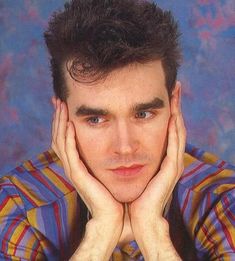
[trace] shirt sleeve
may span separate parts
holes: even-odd
[[[221,260],[230,261],[235,260],[235,189],[232,189],[221,194],[214,202],[212,208],[206,209],[205,213],[202,218],[198,223],[194,232],[197,248],[201,249],[201,253],[205,253],[205,256],[211,260]],[[200,212],[200,209],[197,210]]]
[[[43,250],[42,243],[42,238],[40,238],[28,222],[26,213],[24,209],[19,195],[16,191],[13,184],[9,180],[5,179],[5,181],[0,183],[0,260],[47,260]]]

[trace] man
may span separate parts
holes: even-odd
[[[51,56],[51,66],[55,95],[52,100],[55,110],[52,127],[52,149],[39,155],[36,159],[27,161],[7,175],[1,181],[0,208],[0,239],[1,259],[6,260],[186,260],[233,260],[235,256],[235,179],[232,166],[188,145],[185,152],[185,128],[180,107],[181,85],[176,80],[180,57],[177,25],[169,12],[164,12],[154,4],[146,1],[126,0],[75,0],[65,5],[65,10],[54,15],[44,36]]]

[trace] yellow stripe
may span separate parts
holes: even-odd
[[[33,248],[34,243],[35,245],[35,241],[38,241],[34,234],[32,234],[29,238],[26,244],[25,244],[27,247],[27,249],[32,250]],[[33,251],[25,251],[24,256],[25,259],[28,260],[30,259],[32,252]]]
[[[37,197],[39,196],[33,191],[32,187],[29,187],[25,184],[21,182],[15,177],[13,176],[11,179],[14,184],[21,190],[35,203],[39,206],[44,204],[46,202],[44,201]]]
[[[210,253],[214,252],[214,242],[221,242],[222,240],[221,236],[217,233],[217,230],[212,222],[208,217],[203,224],[207,229],[207,237],[202,228],[198,232],[197,237],[199,241],[200,241],[204,248],[208,250]],[[222,245],[220,250],[224,249]],[[208,240],[208,235],[209,237],[210,240]],[[212,243],[209,241],[212,240]]]
[[[23,164],[23,165],[26,169],[27,171],[31,171],[35,170],[35,167],[33,166],[32,165],[29,161],[25,161]]]
[[[209,184],[215,184],[219,182],[219,181],[229,177],[231,177],[234,172],[231,170],[226,169],[222,170],[218,173],[219,169],[216,169],[217,174],[213,175],[214,174],[212,173],[208,175],[212,175],[206,179],[199,185],[196,186],[195,191],[199,191],[203,190],[203,188]],[[234,188],[234,184],[230,184],[231,188]],[[224,184],[224,181],[223,182]]]
[[[60,189],[60,191],[66,194],[66,193],[70,192],[70,191],[58,177],[55,173],[48,168],[45,168],[41,170],[42,173],[54,184],[55,184],[58,189]]]
[[[25,224],[24,222],[26,221],[22,220],[24,221],[21,221],[15,229],[14,232],[11,237],[10,240],[11,243],[16,244],[23,231],[25,228]],[[8,254],[13,255],[14,248],[10,248],[8,252]]]
[[[184,153],[184,167],[186,168],[190,166],[192,164],[197,161],[197,159],[193,157],[189,154],[188,153]]]
[[[204,152],[203,157],[202,155],[202,159],[205,163],[213,165],[219,160],[218,156],[217,156],[214,154],[208,152]]]
[[[1,220],[0,218],[1,223],[3,221],[3,217],[7,216],[5,217],[9,216],[9,215],[12,211],[15,206],[15,202],[11,199],[13,198],[9,198],[7,202],[3,208],[1,210],[1,214],[0,212]]]

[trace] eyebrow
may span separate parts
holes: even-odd
[[[87,116],[96,115],[105,116],[109,114],[109,111],[104,109],[98,108],[94,108],[88,107],[85,105],[81,105],[80,107],[76,108],[75,114],[79,117],[80,116]],[[164,101],[161,99],[157,97],[152,100],[152,101],[145,103],[140,103],[133,106],[132,111],[136,112],[145,110],[154,109],[160,109],[164,107]]]
[[[134,106],[133,111],[142,111],[152,109],[160,109],[164,107],[165,105],[164,106],[164,101],[161,99],[157,97],[155,98],[151,101],[146,103],[141,103]]]
[[[97,115],[104,116],[108,114],[108,111],[103,109],[95,108],[91,108],[84,105],[83,105],[79,107],[78,107],[75,112],[76,116],[82,116]]]

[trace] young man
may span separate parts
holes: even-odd
[[[154,4],[146,1],[126,0],[75,0],[65,5],[65,10],[54,15],[44,36],[51,56],[51,66],[55,95],[52,99],[55,109],[52,127],[52,149],[40,154],[37,159],[26,161],[1,180],[0,209],[0,257],[5,260],[180,260],[233,260],[235,256],[235,179],[232,166],[188,145],[185,153],[185,129],[180,107],[181,85],[176,80],[180,56],[178,40],[179,34],[176,23],[169,12],[164,12]]]

